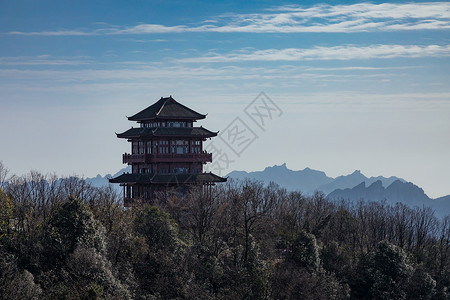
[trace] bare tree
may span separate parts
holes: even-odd
[[[248,257],[250,246],[250,237],[257,222],[266,217],[270,214],[274,206],[276,196],[273,192],[273,187],[264,187],[262,182],[257,182],[245,181],[242,187],[241,194],[239,195],[240,199],[240,205],[242,205],[243,221],[244,232],[245,236],[244,261],[246,261]]]
[[[439,239],[438,243],[439,255],[439,272],[442,272],[444,270],[445,266],[449,266],[450,260],[450,215],[448,215],[442,220],[440,228],[441,230]]]
[[[425,248],[432,245],[429,244],[437,233],[437,220],[432,209],[428,207],[424,207],[422,208],[417,208],[414,210],[413,227],[415,239],[415,247],[414,252],[419,262],[423,261],[425,253]]]
[[[2,161],[0,161],[0,188],[3,190],[6,184],[8,179],[9,169],[4,165]]]

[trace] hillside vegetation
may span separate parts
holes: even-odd
[[[328,201],[320,192],[308,197],[273,185],[268,186],[256,181],[232,181],[215,187],[210,195],[195,190],[184,198],[171,195],[150,205],[124,209],[121,204],[121,196],[111,187],[97,188],[76,177],[63,178],[32,172],[27,175],[10,177],[0,193],[0,299],[347,299],[449,299],[450,273],[450,216],[438,220],[430,208],[410,208],[401,204],[394,206],[381,202],[338,203]]]

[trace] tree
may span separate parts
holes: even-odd
[[[78,293],[80,298],[99,299],[103,298],[108,299],[130,299],[131,297],[129,292],[113,274],[111,265],[104,255],[103,255],[93,248],[85,248],[82,246],[78,246],[73,253],[70,254],[67,260],[65,268],[70,275],[70,281],[65,284],[72,286],[73,294]]]
[[[66,202],[61,205],[51,216],[45,227],[45,247],[49,252],[46,256],[48,268],[64,264],[66,259],[77,247],[94,248],[101,254],[105,254],[105,234],[104,229],[99,222],[95,220],[93,215],[87,206],[80,200],[73,198],[69,198]]]
[[[9,169],[5,166],[4,165],[2,161],[0,161],[0,188],[4,188],[6,184],[8,179]]]
[[[296,299],[313,300],[348,299],[348,287],[344,284],[339,283],[332,274],[322,273],[312,274],[303,268],[299,268],[289,264],[281,263],[276,265],[271,277],[272,297],[274,299],[292,300]]]
[[[185,290],[184,286],[186,278],[183,261],[185,244],[178,236],[178,230],[174,221],[170,219],[169,215],[156,206],[147,205],[135,209],[135,219],[134,224],[137,235],[145,238],[145,245],[148,250],[141,253],[142,255],[134,260],[134,269],[136,273],[136,278],[141,289],[139,293],[149,296],[158,296],[167,299],[180,297],[184,297]]]
[[[17,260],[15,256],[0,250],[0,299],[8,300],[31,299],[36,300],[41,298],[42,292],[41,288],[34,281],[34,276],[29,271],[20,269],[17,264]]]
[[[243,261],[247,261],[251,245],[250,235],[252,235],[254,230],[258,223],[269,216],[274,206],[275,200],[275,196],[272,192],[273,187],[271,186],[265,188],[262,182],[257,182],[245,181],[239,192],[234,196],[238,207],[242,213],[242,219],[245,239],[244,248]]]
[[[410,279],[408,285],[406,299],[416,300],[424,300],[431,299],[436,293],[436,281],[422,268],[417,268]]]
[[[315,236],[313,234],[309,234],[302,230],[297,236],[290,244],[286,257],[286,259],[292,262],[299,267],[304,268],[311,273],[319,272],[321,269],[321,263],[319,255],[319,250]]]
[[[26,175],[8,177],[8,182],[0,192],[0,298],[11,299],[210,299],[345,299],[350,296],[360,299],[449,299],[450,275],[450,216],[438,221],[430,209],[414,209],[398,204],[394,207],[386,203],[354,203],[329,201],[320,193],[310,196],[253,181],[234,182],[216,186],[207,194],[195,189],[186,197],[174,195],[158,203],[159,207],[147,205],[124,209],[114,188],[94,188],[78,177],[62,178],[33,171]],[[68,195],[78,195],[81,199]]]
[[[13,204],[9,197],[8,198],[4,192],[3,192],[1,188],[0,189],[0,243],[2,243],[4,239],[6,239],[10,233],[11,231],[11,222],[13,218]]]
[[[402,249],[386,241],[382,241],[377,246],[368,256],[361,260],[360,264],[356,271],[355,278],[352,288],[354,297],[364,299],[406,299],[408,281],[413,273],[413,268],[407,256]]]
[[[130,299],[129,291],[114,276],[110,262],[106,259],[106,245],[105,230],[97,220],[87,206],[80,199],[70,198],[52,213],[45,227],[45,234],[43,260],[42,266],[44,271],[42,278],[47,294],[51,297],[70,297],[77,298],[104,297],[110,299]]]

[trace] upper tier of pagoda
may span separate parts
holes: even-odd
[[[153,120],[157,119],[176,120],[197,120],[206,118],[206,115],[197,112],[181,104],[176,101],[171,96],[162,98],[154,104],[128,118],[128,120],[141,122]]]

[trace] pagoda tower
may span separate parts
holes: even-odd
[[[203,142],[208,138],[217,136],[217,132],[210,131],[202,127],[194,127],[194,122],[206,118],[206,115],[201,114],[177,102],[170,96],[161,99],[152,105],[128,118],[128,120],[137,122],[140,127],[130,129],[122,133],[116,134],[118,138],[127,139],[131,144],[131,153],[123,153],[123,163],[132,166],[132,173],[125,173],[108,181],[112,183],[120,183],[124,191],[124,206],[130,206],[139,201],[150,201],[159,195],[166,195],[169,189],[176,190],[179,195],[186,193],[192,186],[209,188],[217,182],[225,182],[226,179],[211,173],[203,173],[203,165],[212,161],[212,154],[203,150]]]

